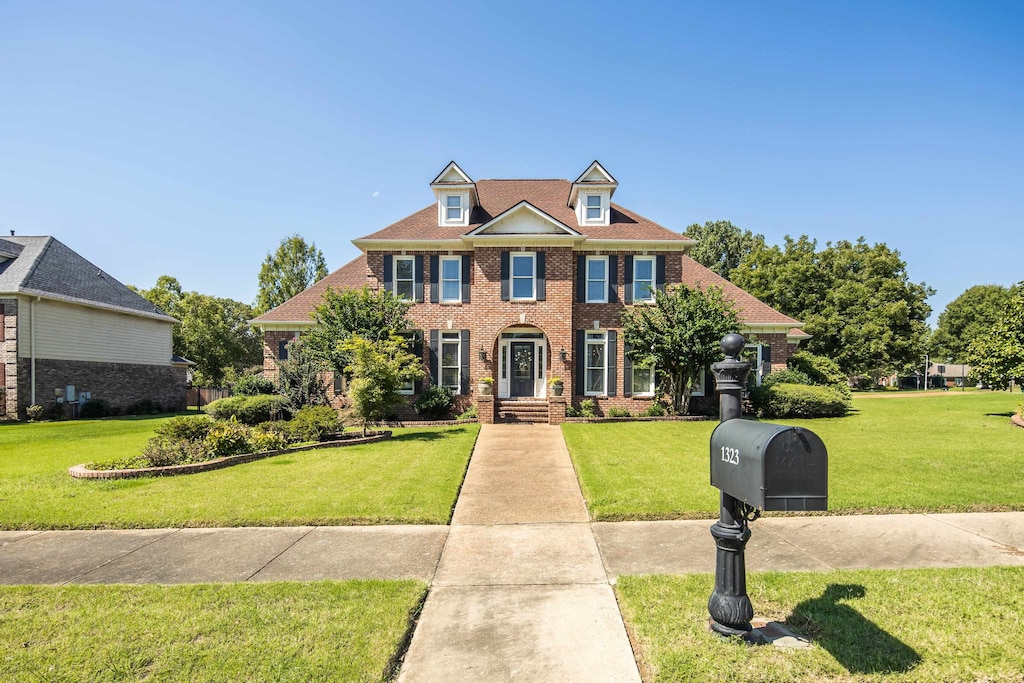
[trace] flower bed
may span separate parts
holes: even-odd
[[[282,454],[327,448],[340,447],[374,442],[390,439],[392,435],[390,429],[371,433],[364,437],[361,433],[354,433],[350,436],[344,435],[336,439],[315,444],[244,454],[226,456],[202,462],[166,466],[128,469],[95,470],[89,469],[84,464],[71,467],[68,472],[73,478],[90,479],[123,479],[160,476],[173,476],[215,470]]]
[[[634,422],[638,421],[649,422],[689,422],[715,420],[717,417],[703,416],[640,416],[618,417],[565,417],[565,423],[572,423],[620,422]]]

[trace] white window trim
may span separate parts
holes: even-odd
[[[513,301],[535,301],[537,292],[537,261],[536,252],[511,252],[509,259],[509,298]],[[531,294],[527,297],[519,297],[515,296],[515,280],[516,280],[514,264],[517,257],[530,257],[532,265],[531,282]],[[519,276],[519,279],[525,279],[525,276]]]
[[[464,191],[450,191],[439,194],[438,211],[439,226],[467,226],[469,214],[469,193]],[[448,218],[448,197],[459,197],[460,209],[459,218]]]
[[[585,283],[585,299],[586,303],[608,303],[608,287],[609,265],[607,256],[587,256],[584,263],[585,271],[584,277]],[[603,284],[602,289],[602,297],[598,299],[590,299],[590,286],[591,282],[598,282],[598,280],[590,278],[590,264],[597,261],[603,261],[605,274],[604,278],[600,280]]]
[[[584,375],[583,379],[584,385],[584,395],[589,396],[606,396],[608,385],[608,338],[607,331],[587,331],[584,336]],[[587,388],[589,371],[598,368],[592,368],[589,364],[589,346],[601,344],[604,348],[603,354],[604,364],[602,371],[602,386],[601,391],[592,391]],[[602,338],[600,341],[591,338],[591,335],[596,335],[600,334]]]
[[[634,363],[631,370],[632,374],[631,383],[632,381],[633,396],[644,397],[651,397],[655,396],[656,378],[656,368],[652,366],[650,367],[651,375],[651,381],[649,387],[643,391],[637,391],[636,374],[635,374],[638,369],[646,370],[647,368],[638,365]]]
[[[440,289],[438,301],[444,303],[451,303],[462,302],[462,256],[440,256],[438,265],[439,269],[438,278],[438,285]],[[446,280],[449,282],[455,281],[457,284],[457,289],[458,295],[454,298],[444,298],[445,287],[444,268],[444,262],[456,262],[457,279],[453,280]]]
[[[461,393],[461,376],[462,360],[461,355],[462,349],[461,336],[460,332],[442,331],[438,340],[438,351],[437,355],[438,369],[438,386],[451,386],[443,384],[444,370],[446,367],[450,369],[454,367],[458,374],[459,379],[455,386],[452,387],[456,394]],[[451,343],[455,343],[456,349],[455,358],[457,363],[453,366],[444,366],[444,346],[446,342]]]
[[[633,301],[641,303],[653,303],[655,300],[655,291],[657,287],[657,261],[656,257],[650,256],[635,256],[633,259],[633,276],[631,285],[633,288]],[[651,285],[648,296],[642,298],[637,296],[637,283],[641,281],[637,276],[639,262],[650,262],[651,266],[651,277],[650,281]]]
[[[401,282],[410,282],[412,286],[412,291],[407,300],[414,300],[416,295],[416,286],[415,282],[416,274],[415,256],[394,256],[393,259],[393,294],[400,297],[399,290],[399,284],[400,280],[398,276],[399,270],[399,262],[408,261],[411,265],[412,278],[408,279],[402,279]]]
[[[583,208],[584,214],[584,220],[588,223],[603,222],[605,209],[604,204],[604,198],[603,194],[597,193],[584,193],[584,204]],[[596,208],[599,214],[595,217],[590,216],[590,210],[595,208]],[[596,207],[590,203],[591,198],[595,198],[599,201]]]
[[[605,192],[584,192],[580,193],[578,202],[579,210],[579,219],[581,224],[596,225],[608,225],[609,205],[608,207],[609,195]],[[589,197],[595,197],[599,199],[599,217],[589,217],[588,212],[588,208],[597,208],[588,205]]]
[[[707,373],[707,369],[701,371],[697,382],[692,389],[691,393],[691,397],[701,397],[705,395],[705,384]]]
[[[767,367],[767,373],[763,373],[764,368],[762,367],[764,362],[762,350],[764,345],[760,343],[749,343],[744,346],[744,351],[751,350],[756,350],[756,362],[752,364],[751,372],[749,376],[755,380],[756,386],[761,386],[765,374],[770,373],[771,369]]]

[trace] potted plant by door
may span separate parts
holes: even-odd
[[[478,393],[482,395],[491,395],[493,386],[494,379],[491,377],[483,377],[478,379]]]
[[[548,381],[552,391],[552,395],[557,396],[562,396],[564,389],[564,384],[562,378],[555,376],[557,377],[553,377]]]

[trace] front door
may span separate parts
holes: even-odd
[[[511,342],[510,346],[511,362],[511,373],[510,396],[534,396],[535,359],[534,352],[535,346],[532,342]]]

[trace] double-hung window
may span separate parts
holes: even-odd
[[[588,221],[600,221],[603,217],[602,196],[598,194],[586,194],[585,215],[585,219]]]
[[[633,302],[653,302],[655,298],[654,292],[656,288],[655,275],[655,257],[634,257],[633,262],[633,285],[634,289],[633,294]]]
[[[441,302],[457,302],[461,301],[462,282],[461,281],[462,261],[460,256],[444,256],[440,258],[440,270]]]
[[[587,256],[586,261],[586,303],[606,303],[608,299],[608,258],[603,256]]]
[[[448,222],[457,222],[462,220],[462,195],[458,194],[450,194],[445,196],[445,220]]]
[[[535,253],[511,253],[512,299],[531,300],[536,298],[536,264]]]
[[[460,332],[454,332],[441,332],[439,360],[439,373],[441,386],[450,388],[458,394],[461,389],[460,382],[461,354]]]
[[[632,370],[632,382],[633,394],[639,396],[653,396],[655,391],[654,385],[655,377],[655,371],[653,367],[649,366],[645,367],[634,364]]]
[[[605,332],[587,332],[585,342],[585,395],[604,395],[606,391],[607,361],[607,337]]]
[[[414,257],[395,256],[394,261],[395,274],[394,279],[395,295],[401,298],[412,300],[415,298],[415,261]]]

